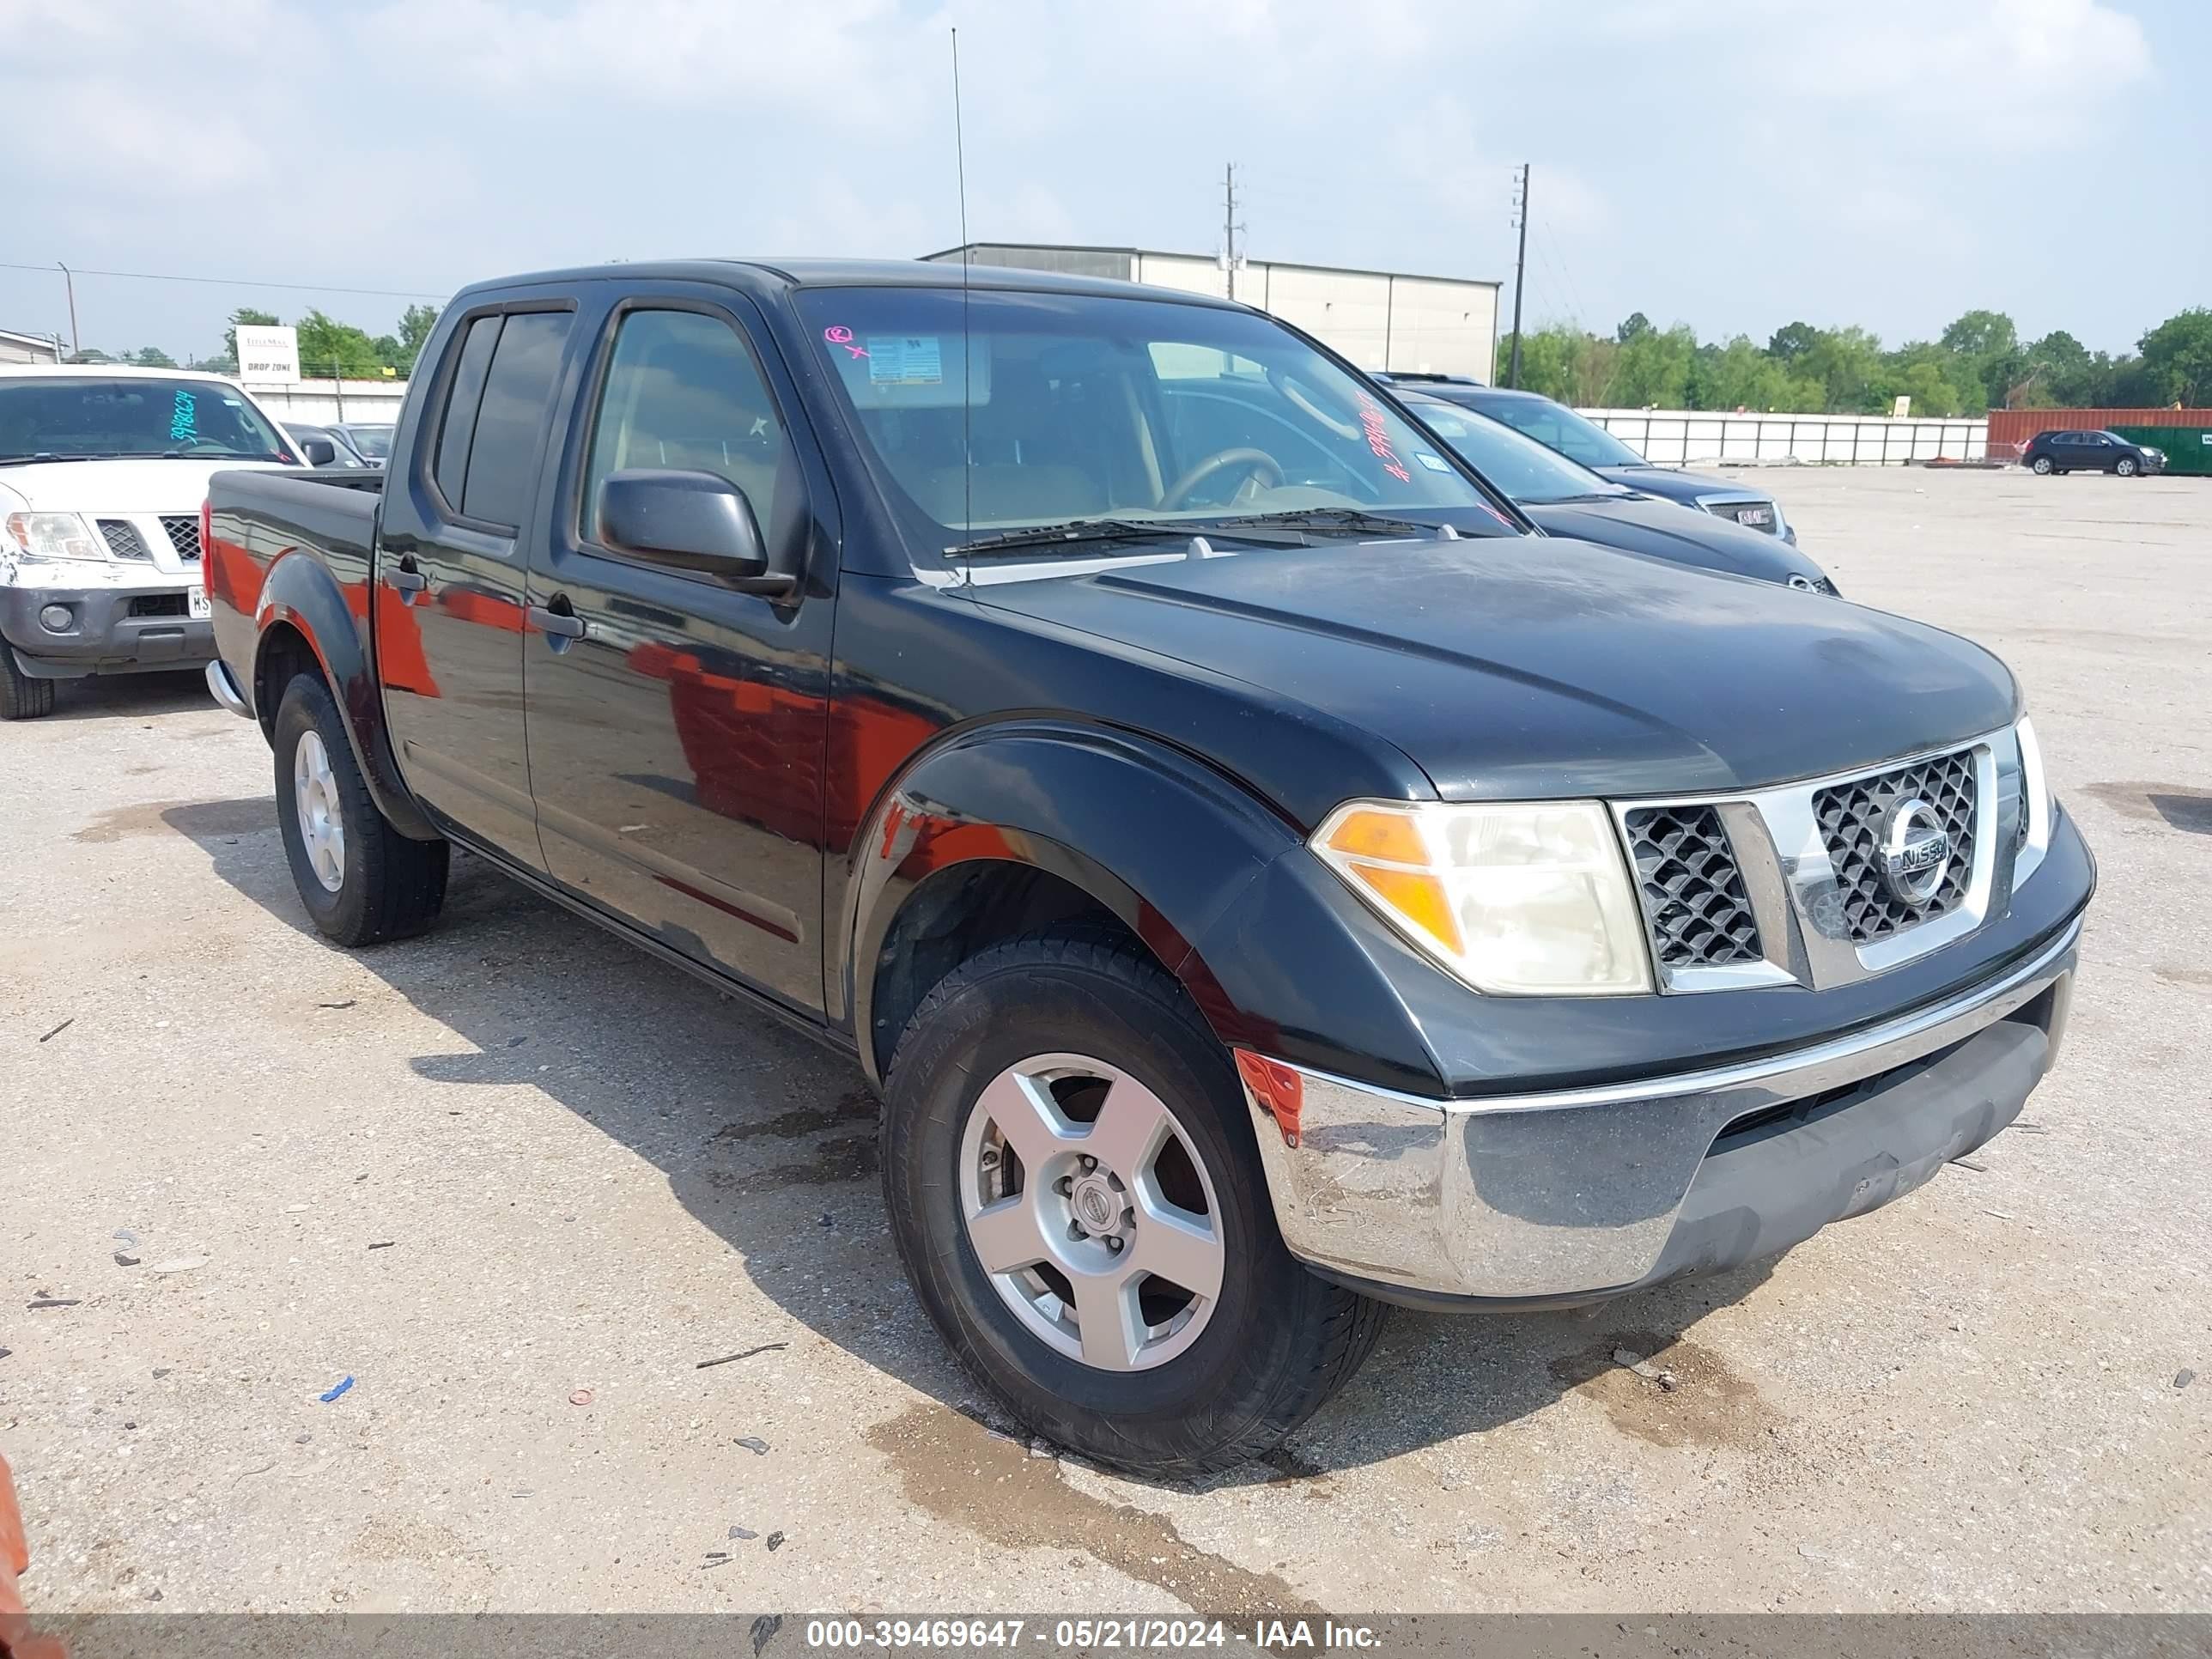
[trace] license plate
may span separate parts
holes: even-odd
[[[193,619],[207,619],[211,617],[211,607],[204,586],[194,584],[187,589],[188,617]]]
[[[1771,508],[1765,507],[1749,507],[1740,509],[1737,514],[1737,520],[1740,524],[1760,527],[1769,527],[1774,520]]]

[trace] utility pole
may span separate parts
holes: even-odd
[[[1518,235],[1512,341],[1507,382],[1510,388],[1518,388],[1522,359],[1522,296],[1525,287],[1525,266],[1528,234],[1530,166],[1525,162],[1520,171],[1514,203]]]
[[[1237,233],[1247,228],[1236,220],[1235,163],[1226,164],[1224,173],[1224,260],[1227,280],[1227,297],[1232,300],[1236,297],[1237,253],[1236,239]]]
[[[58,266],[64,275],[71,328],[71,354],[72,360],[82,354],[74,297],[73,275],[66,265],[57,260]]]

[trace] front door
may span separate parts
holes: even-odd
[[[526,309],[511,303],[460,320],[444,354],[416,466],[392,465],[377,562],[374,635],[388,722],[410,788],[435,817],[528,869],[544,869],[531,795],[523,711],[525,526],[531,523],[551,410],[575,313],[564,309]]]
[[[532,546],[530,605],[556,632],[532,631],[526,647],[530,763],[540,838],[551,874],[576,894],[699,961],[741,977],[804,1010],[821,1007],[820,892],[829,659],[836,570],[826,475],[792,416],[797,398],[740,301],[717,289],[676,290],[620,305],[602,328],[586,398],[565,444],[563,479],[543,544]],[[599,486],[611,472],[642,467],[718,473],[743,489],[767,540],[809,553],[799,593],[776,599],[735,592],[718,580],[611,550],[598,537]]]

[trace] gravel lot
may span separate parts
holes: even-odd
[[[1948,624],[1996,648],[2024,678],[2057,786],[2103,860],[2068,1054],[2020,1126],[1915,1195],[1757,1269],[1577,1314],[1459,1321],[1401,1314],[1363,1374],[1273,1462],[1197,1491],[1128,1484],[990,1434],[899,1277],[874,1181],[871,1101],[856,1071],[465,860],[442,926],[428,939],[349,957],[305,931],[274,828],[270,757],[259,735],[178,678],[67,689],[54,720],[0,729],[0,1424],[33,1536],[32,1605],[58,1610],[884,1609],[2051,1610],[2212,1608],[2212,1151],[2204,1057],[2212,1048],[2212,481],[1768,470],[1805,543],[1854,599]],[[1612,1363],[1616,1347],[1655,1354],[1680,1381],[1671,1393]]]

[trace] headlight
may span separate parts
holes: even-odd
[[[110,555],[84,520],[76,514],[30,512],[8,514],[4,522],[9,537],[28,557],[52,560],[106,560]]]
[[[1313,850],[1407,939],[1478,991],[1495,994],[1593,995],[1650,993],[1652,984],[1639,906],[1609,814],[1599,802],[1405,805],[1355,800],[1335,810],[1312,838]]]
[[[2056,801],[2050,790],[2039,744],[2031,720],[2024,715],[2014,728],[2021,759],[2024,817],[2021,841],[2016,849],[2013,878],[2015,885],[2026,879],[2041,862],[2049,847],[2055,819]]]

